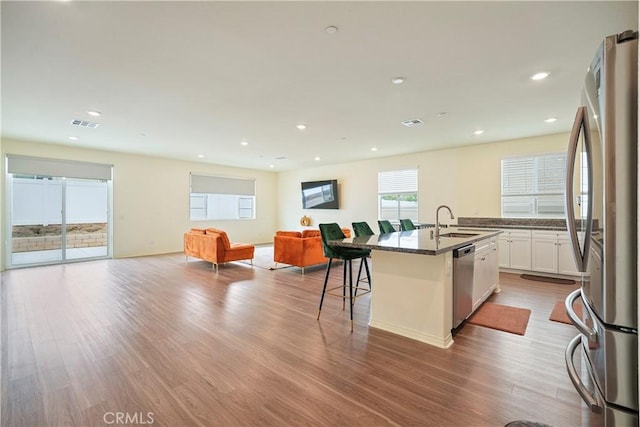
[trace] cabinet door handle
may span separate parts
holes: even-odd
[[[486,257],[482,257],[481,260],[484,261],[485,261]]]

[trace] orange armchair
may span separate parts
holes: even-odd
[[[190,256],[212,262],[212,269],[218,272],[218,265],[227,262],[242,260],[250,260],[251,264],[254,257],[255,246],[249,244],[231,243],[228,238],[227,233],[222,230],[211,228],[206,229],[192,229],[188,232],[184,234],[184,249],[186,260]]]
[[[296,266],[301,268],[304,275],[304,268],[308,266],[326,263],[328,259],[324,257],[322,243],[319,230],[303,230],[302,232],[296,231],[277,231],[274,237],[274,264],[281,263]],[[350,229],[344,228],[343,231],[346,236],[351,237]]]

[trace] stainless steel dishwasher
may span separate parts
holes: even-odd
[[[453,329],[457,328],[471,313],[473,306],[473,287],[474,265],[475,245],[471,244],[457,249],[453,251]]]

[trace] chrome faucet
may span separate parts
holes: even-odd
[[[438,240],[439,238],[440,231],[439,214],[440,209],[445,208],[449,211],[451,220],[455,219],[455,217],[449,207],[445,205],[442,205],[437,208],[436,213],[435,235],[435,239]]]

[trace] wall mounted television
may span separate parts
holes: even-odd
[[[324,181],[301,182],[302,201],[303,209],[339,209],[339,197],[337,180],[322,180]]]

